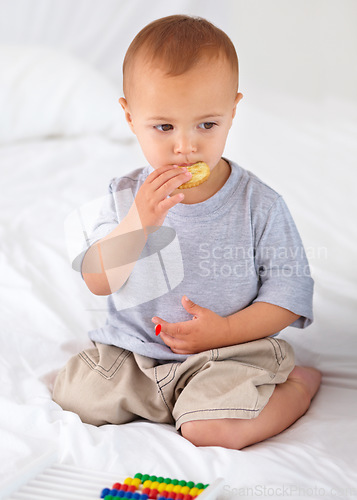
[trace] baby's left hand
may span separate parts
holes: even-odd
[[[160,318],[156,317],[152,318],[153,323],[160,324],[162,328],[160,334],[163,341],[174,353],[181,354],[192,354],[224,346],[230,345],[229,338],[229,322],[228,317],[226,318],[220,316],[209,309],[200,306],[194,303],[185,296],[182,297],[182,306],[193,316],[192,320],[174,323],[169,323]]]

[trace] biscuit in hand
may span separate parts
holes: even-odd
[[[188,167],[187,166],[187,170],[191,172],[192,176],[190,180],[180,185],[178,189],[184,189],[198,186],[207,180],[210,174],[210,170],[208,165],[204,162],[200,161]]]

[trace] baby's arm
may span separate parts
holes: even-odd
[[[181,354],[191,354],[201,352],[205,350],[239,344],[255,340],[275,334],[294,322],[299,316],[288,310],[275,305],[263,302],[257,302],[238,312],[226,317],[220,316],[209,309],[202,307],[183,297],[182,304],[187,311],[193,315],[193,320],[177,323],[169,323],[160,318],[153,318],[153,323],[160,323],[162,327],[160,336],[173,352]]]
[[[276,305],[264,302],[256,302],[244,309],[227,317],[228,327],[228,336],[240,343],[246,342],[269,336],[279,332],[297,320],[299,316],[291,311]]]
[[[82,274],[85,282],[91,292],[97,295],[108,295],[118,290],[125,282],[130,275],[145,245],[149,233],[161,226],[170,208],[182,201],[184,195],[180,193],[170,197],[171,193],[192,176],[185,168],[178,168],[174,166],[165,166],[157,169],[149,175],[138,191],[133,204],[127,215],[110,234],[93,244],[86,253],[82,263]]]

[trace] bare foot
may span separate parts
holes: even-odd
[[[296,366],[289,375],[288,379],[297,383],[307,392],[311,401],[315,395],[320,387],[322,375],[320,371],[316,369],[311,367]]]

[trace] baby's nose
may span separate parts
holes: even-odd
[[[193,138],[190,134],[179,134],[176,138],[174,149],[174,153],[179,154],[186,155],[197,151],[197,147]]]

